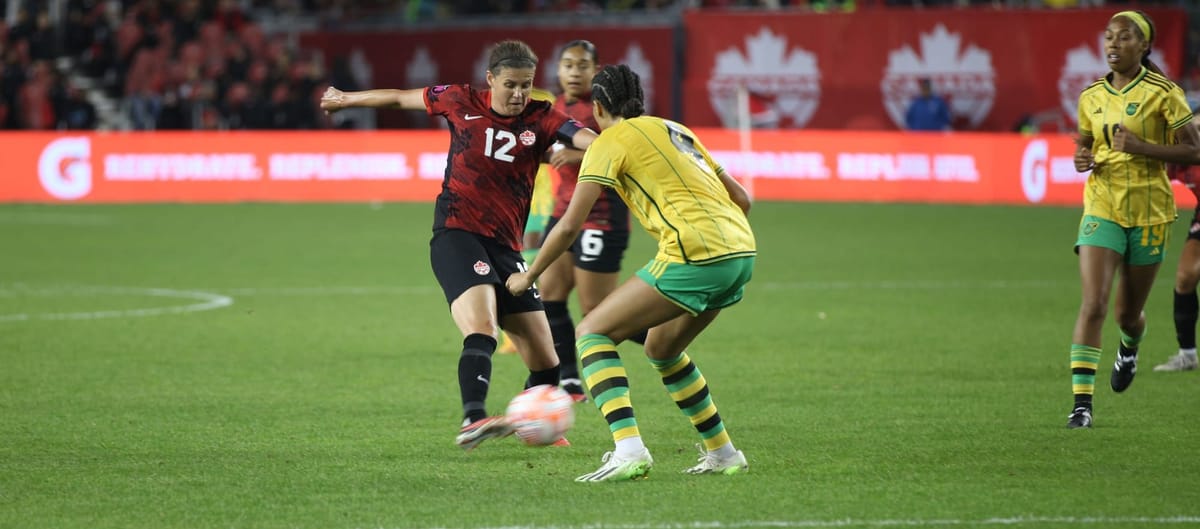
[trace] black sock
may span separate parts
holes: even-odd
[[[549,385],[557,387],[560,380],[560,371],[558,366],[536,372],[531,370],[526,382],[526,389],[539,385]]]
[[[1174,318],[1177,341],[1181,349],[1196,349],[1196,328],[1200,306],[1196,291],[1186,293],[1174,292]]]
[[[1082,407],[1088,409],[1090,412],[1092,409],[1092,403],[1093,395],[1089,394],[1075,394],[1074,399],[1075,403],[1073,407],[1078,408]]]
[[[489,335],[475,333],[467,336],[463,342],[463,347],[458,367],[458,376],[463,407],[464,418],[470,423],[488,417],[485,404],[490,382],[492,368],[491,357],[497,347],[497,341]]]
[[[578,362],[576,356],[574,326],[566,301],[544,301],[545,312],[550,326],[555,351],[559,360],[559,368],[562,378],[579,378]]]

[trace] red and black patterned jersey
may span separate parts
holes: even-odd
[[[524,225],[528,216],[533,186],[538,167],[549,147],[559,140],[569,142],[582,125],[561,112],[555,111],[548,102],[531,101],[520,115],[502,116],[491,110],[491,90],[477,90],[467,85],[439,85],[425,88],[424,96],[428,114],[442,116],[448,122],[451,138],[442,190],[436,201],[433,229],[458,229],[491,238],[515,250],[521,250]]]
[[[612,187],[604,187],[603,192],[597,200],[584,223],[583,229],[597,229],[605,231],[628,231],[630,224],[630,214],[627,206]],[[564,215],[574,192],[577,183],[580,165],[565,165],[556,169],[561,179],[557,188],[553,217],[560,218]],[[592,102],[590,94],[568,103],[564,94],[560,94],[554,104],[554,109],[558,110],[595,131],[600,130],[592,112]]]

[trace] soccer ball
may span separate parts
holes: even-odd
[[[511,400],[506,411],[506,417],[514,429],[515,434],[526,444],[532,446],[543,446],[551,444],[560,439],[573,424],[574,420],[573,400],[570,395],[560,388],[548,385],[540,385],[526,389]]]

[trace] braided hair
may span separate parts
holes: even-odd
[[[644,96],[639,76],[625,64],[604,66],[593,78],[592,87],[593,100],[598,101],[609,113],[622,118],[633,118],[645,114],[644,101]]]

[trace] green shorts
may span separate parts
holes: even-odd
[[[1135,265],[1148,265],[1160,263],[1164,260],[1170,232],[1170,222],[1149,226],[1124,227],[1110,220],[1085,214],[1081,220],[1075,247],[1077,253],[1079,246],[1096,246],[1110,249],[1123,256],[1126,264]]]
[[[652,260],[635,274],[656,289],[664,296],[694,316],[709,310],[721,309],[739,302],[743,298],[744,285],[750,281],[755,260],[753,256],[733,258],[704,265],[674,263]]]

